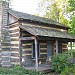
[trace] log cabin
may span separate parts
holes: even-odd
[[[55,54],[66,52],[68,51],[67,46],[68,42],[71,42],[71,46],[73,41],[74,43],[75,39],[75,36],[68,33],[68,29],[70,29],[70,28],[64,25],[50,19],[45,18],[37,16],[32,15],[25,13],[13,10],[9,8],[9,4],[6,2],[4,1],[0,3],[0,65],[3,67],[9,67],[13,65],[20,65],[24,66],[31,65],[35,65],[35,69],[37,70],[39,64],[47,64],[47,61],[50,60],[51,56]],[[72,47],[71,48],[72,50]]]

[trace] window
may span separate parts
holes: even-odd
[[[32,58],[35,58],[35,43],[32,43]],[[38,52],[37,50],[38,54],[38,58],[40,55],[40,47],[38,42],[37,47]]]

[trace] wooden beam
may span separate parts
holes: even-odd
[[[35,65],[36,71],[38,71],[38,53],[37,48],[38,50],[37,45],[37,40],[35,36],[35,60],[36,64]]]
[[[20,40],[34,40],[36,38],[32,37],[21,37]]]
[[[56,40],[56,54],[58,54],[58,40]]]
[[[70,42],[71,52],[71,58],[72,56],[72,41]]]

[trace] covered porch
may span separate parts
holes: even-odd
[[[50,30],[43,29],[42,31],[39,27],[38,29],[35,27],[33,32],[32,27],[26,26],[28,27],[24,26],[23,26],[19,28],[23,29],[25,32],[28,32],[26,33],[31,35],[29,36],[22,37],[21,35],[20,42],[21,40],[20,46],[21,44],[20,55],[21,56],[20,61],[22,66],[22,61],[24,61],[24,62],[23,64],[26,69],[39,71],[50,70],[51,68],[51,61],[50,63],[51,59],[51,56],[54,54],[56,54],[64,52],[62,49],[62,45],[63,43],[66,44],[66,47],[69,41],[71,44],[71,57],[72,55],[72,42],[75,41],[75,37],[65,32],[66,33],[62,32],[61,32],[53,30],[52,31]],[[22,46],[24,46],[26,49],[25,45],[26,47],[29,42],[31,44],[30,49],[31,47],[31,53],[29,49],[29,51],[24,51],[25,53],[25,56],[23,57],[22,55],[23,51]],[[42,49],[44,50],[41,50],[42,48],[41,47],[47,47]],[[29,54],[30,55],[26,55],[28,52]],[[26,43],[26,45],[22,44],[25,43]],[[43,43],[43,46],[42,45]]]

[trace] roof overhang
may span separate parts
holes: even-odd
[[[54,27],[62,28],[67,29],[68,29],[70,28],[60,23],[50,19],[37,16],[28,14],[26,13],[20,12],[10,9],[8,9],[8,13],[14,16],[15,17],[20,21],[26,21],[31,22],[32,20],[33,23],[37,23],[47,25]]]
[[[23,25],[21,26],[20,27],[20,28],[28,32],[33,35],[38,36],[42,36],[46,37],[55,38],[66,39],[75,41],[75,36],[70,34],[69,33],[60,31],[47,28],[38,27],[34,26],[29,26]]]
[[[59,25],[53,24],[45,23],[38,21],[31,20],[27,19],[23,19],[22,18],[18,19],[18,21],[24,23],[28,22],[29,23],[42,25],[50,27],[63,29],[66,30],[70,29],[70,27],[67,27]]]

